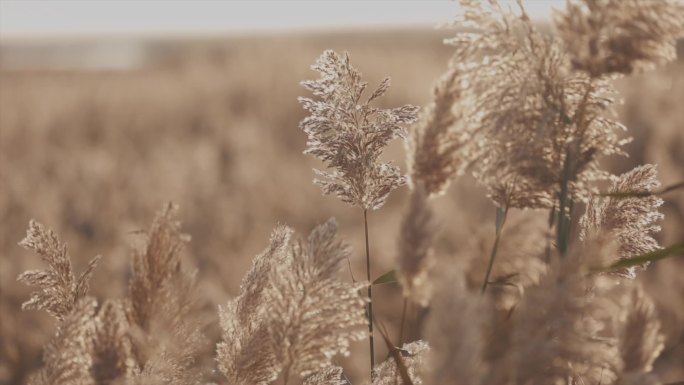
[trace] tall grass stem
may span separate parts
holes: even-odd
[[[369,346],[370,364],[371,382],[373,378],[373,368],[375,367],[374,348],[373,323],[372,296],[371,271],[370,262],[370,257],[369,244],[367,210],[363,209],[364,219],[365,240],[366,260],[366,267],[367,279],[369,283],[367,293],[369,301],[368,304],[369,336]]]

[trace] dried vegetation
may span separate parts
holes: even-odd
[[[650,262],[683,253],[681,189],[662,189],[657,169],[664,168],[668,178],[682,176],[681,148],[635,152],[644,162],[619,175],[603,165],[613,156],[631,153],[638,140],[630,144],[616,110],[617,90],[632,77],[660,77],[676,68],[679,89],[664,91],[663,104],[681,93],[681,62],[660,73],[641,73],[675,60],[675,42],[684,35],[684,7],[677,1],[599,0],[570,1],[557,15],[553,32],[541,32],[526,14],[522,3],[512,11],[492,1],[461,0],[460,32],[446,42],[456,50],[425,108],[418,108],[390,98],[388,77],[372,92],[365,93],[367,85],[348,55],[325,50],[313,67],[321,78],[301,83],[314,97],[299,99],[307,114],[299,125],[308,138],[305,152],[318,158],[328,170],[315,170],[315,181],[323,191],[363,211],[366,257],[366,281],[355,280],[352,265],[360,265],[359,251],[341,236],[334,218],[314,227],[307,237],[298,237],[293,227],[277,225],[266,248],[252,260],[238,288],[233,262],[198,258],[199,278],[182,255],[190,240],[181,230],[175,205],[164,205],[147,230],[130,234],[142,242],[130,252],[130,267],[122,269],[127,285],[107,288],[97,274],[106,260],[96,256],[76,275],[67,246],[50,230],[32,219],[21,246],[36,253],[47,267],[20,273],[18,281],[36,288],[21,308],[42,311],[53,317],[55,334],[43,344],[41,364],[30,371],[31,350],[11,334],[20,328],[18,291],[7,294],[4,269],[0,291],[0,381],[10,383],[83,385],[172,384],[436,385],[657,384],[684,380],[681,259]],[[286,219],[296,222],[295,213],[317,223],[334,211],[324,200],[315,204],[294,198]],[[383,158],[397,154],[390,141],[406,140],[407,175]],[[280,161],[267,140],[254,137],[264,168]],[[669,139],[684,145],[680,119],[662,129]],[[369,236],[368,213],[385,206],[377,218],[395,218],[398,228],[377,220]],[[371,256],[385,268],[394,263],[395,271],[372,281]],[[283,201],[285,193],[263,191],[253,210],[272,201]],[[342,214],[341,233],[358,229],[358,215]],[[392,201],[405,183],[411,189],[403,211]],[[300,194],[311,175],[297,172],[289,182]],[[245,219],[235,223],[235,243],[251,224]],[[212,268],[218,269],[215,279],[233,281],[216,285],[204,284]],[[371,297],[371,287],[388,288],[395,294]],[[193,233],[202,243],[221,230]],[[254,164],[235,174],[259,177]],[[0,198],[12,200],[22,189],[16,186]],[[215,294],[231,287],[237,292],[232,298]],[[369,338],[370,356],[356,343]],[[189,170],[183,183],[192,183],[198,170]],[[446,205],[444,195],[460,203],[457,207]],[[496,216],[471,215],[486,208]],[[151,143],[162,146],[168,138],[156,137]],[[21,142],[20,133],[0,135]],[[201,180],[193,189],[212,189]],[[641,138],[661,133],[636,131]],[[396,337],[387,326],[399,324]]]

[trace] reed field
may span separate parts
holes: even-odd
[[[320,33],[297,32],[205,37],[50,40],[0,40],[0,385],[36,384],[95,385],[149,384],[282,385],[667,385],[684,383],[684,49],[684,3],[676,0],[574,0],[547,25],[534,24],[521,9],[508,10],[493,3],[461,0],[462,14],[451,28],[362,29]]]

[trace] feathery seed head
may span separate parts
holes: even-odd
[[[664,348],[664,337],[661,333],[658,315],[653,301],[640,284],[636,284],[631,291],[629,307],[626,311],[627,315],[621,335],[620,349],[624,365],[624,371],[628,373],[647,373],[652,371],[654,363]]]
[[[417,184],[412,193],[408,209],[403,218],[400,231],[397,263],[399,279],[401,283],[404,295],[422,306],[427,306],[431,292],[431,287],[428,273],[434,263],[433,252],[433,242],[437,228],[425,189],[422,184]]]
[[[406,183],[406,178],[396,166],[378,161],[383,149],[391,139],[406,137],[403,126],[415,121],[418,108],[410,105],[389,109],[373,107],[372,102],[384,95],[389,87],[389,79],[385,79],[369,97],[362,99],[367,83],[361,80],[361,73],[350,64],[348,55],[341,56],[329,50],[324,52],[312,68],[322,74],[318,80],[305,81],[301,84],[313,93],[317,100],[306,98],[298,99],[310,115],[299,124],[308,136],[307,148],[304,153],[314,155],[326,164],[331,171],[315,170],[317,184],[321,186],[324,194],[333,194],[346,203],[366,209],[378,209],[383,205],[390,192]]]
[[[618,339],[611,327],[620,312],[619,304],[607,294],[616,283],[606,275],[587,273],[597,264],[596,259],[609,255],[617,246],[608,240],[597,240],[586,244],[563,258],[554,258],[549,272],[538,285],[527,290],[522,302],[513,315],[513,333],[511,339],[511,365],[513,384],[576,384],[583,380],[586,384],[613,383],[622,367],[618,346]]]
[[[399,350],[403,363],[406,367],[409,377],[414,385],[421,385],[424,383],[421,377],[426,367],[427,356],[430,349],[429,344],[422,340],[404,344]],[[385,361],[378,365],[373,370],[373,380],[372,385],[407,385],[402,380],[399,373],[395,359],[389,356]]]
[[[464,84],[459,105],[465,118],[468,135],[472,138],[467,151],[474,176],[487,187],[489,194],[497,205],[521,208],[549,208],[554,206],[563,180],[568,180],[570,193],[573,198],[585,201],[590,193],[588,182],[607,178],[608,174],[597,169],[598,157],[622,153],[620,147],[623,143],[616,134],[625,128],[612,119],[612,89],[607,82],[593,80],[584,75],[573,73],[568,67],[560,46],[552,37],[542,35],[523,11],[520,15],[506,14],[495,2],[488,8],[478,2],[464,1],[465,24],[476,28],[474,32],[462,33],[448,42],[456,47],[455,57]]]
[[[29,301],[22,304],[22,309],[42,309],[59,320],[69,314],[79,299],[86,297],[89,290],[89,284],[90,278],[100,258],[98,255],[90,261],[85,271],[77,278],[75,277],[66,245],[61,243],[57,237],[52,231],[35,221],[31,219],[27,232],[27,236],[18,244],[26,248],[35,251],[48,266],[48,270],[37,270],[27,271],[18,276],[18,280],[29,285],[40,287],[40,291],[33,292]]]
[[[650,68],[676,59],[676,40],[684,35],[684,4],[679,0],[574,0],[567,2],[567,10],[556,14],[556,26],[565,46],[570,53],[573,67],[595,77],[616,73],[626,74]]]
[[[72,311],[64,316],[53,339],[45,346],[43,360],[45,365],[29,382],[34,385],[72,384],[77,385],[94,385],[91,376],[91,369],[93,362],[93,358],[90,353],[92,348],[92,339],[95,332],[95,316],[97,301],[89,296],[78,300],[73,306]]]
[[[338,354],[348,355],[349,342],[367,338],[365,310],[365,301],[359,294],[359,290],[367,286],[367,282],[352,284],[341,281],[336,276],[342,263],[350,254],[349,247],[336,237],[337,225],[333,219],[313,229],[306,241],[291,240],[292,229],[279,227],[271,238],[271,244],[265,253],[258,257],[247,274],[239,295],[220,310],[223,341],[217,345],[219,366],[224,375],[238,384],[267,384],[281,377],[299,376],[303,379],[331,366],[331,358]],[[256,272],[262,271],[264,276]]]
[[[580,237],[586,240],[605,232],[616,239],[619,244],[618,252],[615,259],[629,258],[657,250],[661,247],[651,234],[661,230],[656,222],[662,219],[664,215],[657,210],[663,203],[663,199],[651,194],[661,185],[657,179],[657,170],[655,165],[646,164],[638,167],[616,178],[607,197],[594,196],[587,205],[586,211],[580,221],[581,227]],[[636,266],[622,271],[620,274],[633,279],[636,275]]]
[[[466,151],[468,147],[467,143],[470,138],[469,133],[461,125],[463,121],[460,111],[456,111],[454,107],[460,96],[460,79],[458,69],[452,67],[444,74],[435,87],[433,100],[421,113],[418,121],[410,127],[409,136],[406,142],[408,171],[410,178],[409,182],[413,189],[418,183],[423,185],[429,196],[441,195],[445,192],[453,178],[463,172],[468,164]]]
[[[450,384],[461,385],[476,385],[482,383],[484,375],[487,371],[487,364],[484,360],[484,326],[491,310],[491,306],[485,297],[479,297],[468,291],[465,285],[463,271],[452,264],[441,267],[432,278],[435,282],[435,289],[431,304],[431,311],[425,325],[425,337],[430,346],[427,362],[427,369],[424,378],[425,384],[432,385]]]
[[[317,372],[310,376],[305,379],[304,385],[350,385],[348,381],[343,378],[343,368],[336,366],[331,366]]]

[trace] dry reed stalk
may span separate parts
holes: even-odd
[[[299,125],[309,137],[305,154],[313,154],[334,171],[314,170],[317,177],[314,182],[321,186],[324,194],[332,194],[350,205],[360,207],[363,211],[366,258],[366,277],[371,282],[371,263],[368,232],[368,211],[379,209],[392,191],[406,183],[406,178],[396,166],[377,160],[390,139],[405,138],[403,124],[410,124],[416,120],[417,107],[407,105],[391,109],[380,109],[371,104],[386,93],[390,85],[389,78],[385,78],[378,87],[366,98],[361,100],[368,83],[361,80],[361,73],[351,65],[347,54],[342,57],[330,50],[323,53],[312,68],[320,73],[321,77],[317,80],[306,81],[301,84],[321,100],[300,98],[300,102],[310,114]],[[367,287],[368,303],[367,307],[369,338],[370,374],[372,378],[375,362],[373,330],[372,285]]]

